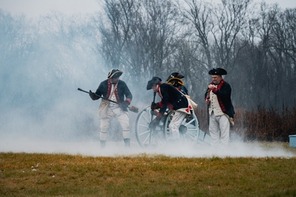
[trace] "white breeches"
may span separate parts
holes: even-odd
[[[124,111],[119,108],[113,109],[108,108],[106,111],[106,115],[102,116],[100,119],[100,140],[104,141],[107,140],[108,134],[108,133],[110,126],[111,119],[115,117],[118,121],[121,127],[123,134],[123,138],[125,139],[130,138],[130,130],[128,112],[126,111]]]
[[[229,138],[230,124],[228,119],[226,115],[223,115],[215,116],[213,112],[210,116],[209,123],[209,131],[211,138],[211,144],[214,145],[219,143],[219,138],[221,142],[221,143],[225,145],[227,145],[229,142]]]
[[[175,111],[171,121],[169,125],[170,135],[171,133],[171,139],[176,140],[174,139],[179,139],[180,137],[179,128],[187,114],[183,112]]]

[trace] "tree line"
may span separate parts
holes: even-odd
[[[171,72],[178,71],[185,75],[185,81],[191,96],[198,101],[203,101],[204,92],[209,82],[208,70],[215,67],[223,67],[229,72],[225,79],[232,84],[233,94],[233,101],[236,107],[247,109],[253,109],[259,107],[273,108],[278,109],[295,106],[296,99],[294,92],[296,87],[292,85],[295,80],[296,42],[296,8],[283,10],[277,5],[270,5],[263,2],[259,4],[253,3],[249,0],[223,0],[219,3],[213,4],[202,1],[194,0],[173,1],[169,0],[158,1],[154,0],[105,0],[104,12],[96,19],[101,38],[98,47],[108,66],[123,69],[136,81],[143,84],[150,78],[155,75],[166,78]]]
[[[124,70],[128,82],[137,84],[144,88],[148,80],[153,76],[158,76],[164,79],[172,72],[181,72],[185,77],[185,83],[192,98],[200,104],[203,104],[204,91],[209,81],[208,70],[215,67],[223,67],[229,72],[225,79],[232,85],[233,93],[232,97],[235,107],[249,110],[261,107],[278,109],[289,108],[295,106],[295,88],[293,84],[295,80],[296,42],[296,8],[283,10],[277,5],[271,5],[264,3],[256,4],[248,0],[223,0],[219,3],[214,4],[196,0],[104,0],[103,11],[86,20],[74,18],[69,22],[62,17],[55,13],[45,17],[34,25],[20,17],[14,17],[0,10],[1,42],[1,52],[0,57],[6,73],[13,69],[11,65],[26,62],[29,56],[32,58],[42,46],[41,41],[48,38],[58,42],[59,51],[67,47],[75,52],[84,50],[87,42],[93,43],[88,50],[96,54],[98,62],[103,58],[106,69],[117,68]],[[54,63],[59,64],[58,58]],[[64,58],[60,52],[58,56]],[[138,98],[144,95],[139,93]],[[3,77],[8,76],[3,72]]]

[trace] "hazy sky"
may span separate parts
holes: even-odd
[[[100,4],[102,4],[103,0],[0,0],[0,9],[7,11],[14,14],[25,14],[26,16],[33,17],[44,15],[49,12],[54,11],[61,12],[68,15],[75,14],[90,14],[99,11],[100,7]],[[296,8],[296,0],[265,0],[268,4],[277,3],[283,8]],[[253,0],[253,2],[261,2],[261,0]],[[214,2],[219,0],[208,0]]]
[[[98,0],[0,0],[0,9],[7,11],[13,14],[25,14],[26,16],[33,17],[39,16],[54,11],[60,12],[68,15],[77,14],[91,14],[99,11],[100,5],[102,1]]]

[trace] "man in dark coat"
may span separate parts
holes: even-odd
[[[159,109],[159,114],[158,112],[156,119],[151,122],[153,126],[151,127],[153,127],[158,124],[161,118],[166,110],[169,109],[174,111],[174,114],[171,121],[169,125],[170,135],[170,139],[175,140],[179,139],[180,137],[179,128],[187,114],[191,114],[191,112],[192,108],[187,99],[186,96],[179,91],[174,87],[173,86],[166,83],[162,83],[160,78],[158,77],[154,77],[149,81],[148,82],[147,87],[147,91],[151,89],[158,94],[161,99],[161,101],[157,103],[152,103],[151,108],[152,110]]]
[[[123,72],[117,69],[112,69],[108,74],[108,78],[101,82],[95,93],[93,93],[90,89],[89,94],[93,100],[97,100],[101,97],[106,98],[101,101],[99,108],[100,122],[100,142],[102,147],[104,147],[107,139],[108,133],[110,126],[111,118],[116,117],[118,121],[121,126],[123,134],[124,142],[126,146],[130,146],[130,131],[128,111],[127,109],[132,100],[132,95],[128,87],[125,82],[119,79]],[[114,101],[113,103],[109,100]]]
[[[229,138],[230,124],[234,124],[233,119],[235,113],[234,110],[231,99],[231,86],[223,79],[222,75],[226,75],[227,71],[222,68],[215,68],[209,71],[209,75],[211,75],[212,82],[208,86],[205,96],[205,100],[208,106],[209,120],[209,131],[212,141],[212,145],[217,144],[220,140],[222,144],[229,144]]]
[[[178,72],[173,72],[173,74],[172,72],[168,78],[167,78],[166,82],[171,85],[175,87],[184,94],[188,95],[188,91],[186,87],[185,86],[184,81],[182,80],[184,77],[184,75],[183,75]]]

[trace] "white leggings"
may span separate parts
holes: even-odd
[[[130,130],[128,112],[126,111],[124,111],[119,108],[113,109],[113,110],[109,108],[106,113],[108,113],[100,119],[100,140],[103,141],[107,140],[109,128],[110,128],[110,123],[112,118],[115,117],[116,117],[121,127],[123,134],[123,138],[126,139],[130,138]]]
[[[228,119],[226,115],[222,115],[216,116],[212,113],[210,116],[209,123],[209,131],[211,138],[211,144],[214,145],[219,143],[219,138],[221,142],[221,143],[225,145],[229,143],[229,136],[230,124]]]
[[[186,113],[177,111],[175,111],[171,121],[169,125],[170,135],[171,133],[171,139],[179,139],[180,137],[179,128],[182,123],[182,122],[186,116]]]

